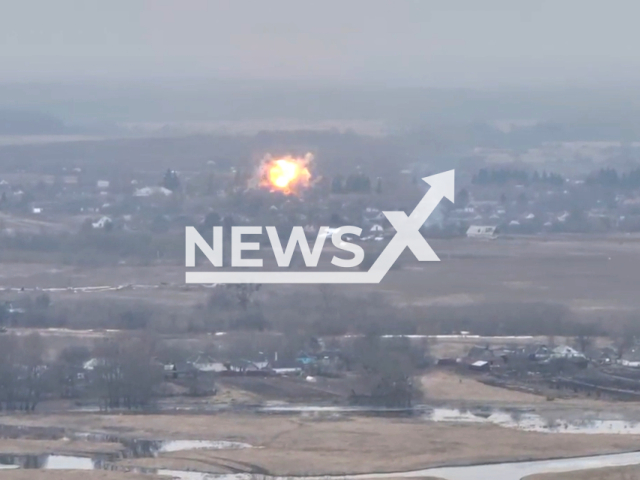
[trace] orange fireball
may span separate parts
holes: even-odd
[[[308,166],[312,158],[309,154],[303,158],[297,158],[289,156],[276,159],[265,158],[261,166],[261,178],[260,185],[269,188],[273,191],[280,191],[287,195],[299,193],[301,189],[308,187],[310,185],[311,175]]]

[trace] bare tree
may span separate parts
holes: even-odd
[[[584,353],[593,345],[597,332],[597,330],[594,325],[588,324],[582,324],[577,327],[577,335],[574,340],[575,344],[579,351]]]
[[[373,388],[371,392],[370,401],[374,403],[380,403],[390,407],[394,406],[409,407],[414,393],[412,378],[414,370],[410,353],[409,339],[400,338],[395,341],[389,342],[376,335],[369,335],[355,342],[354,349],[354,355],[363,370],[364,374],[374,380]]]
[[[49,380],[48,370],[44,362],[44,345],[41,338],[38,334],[32,334],[25,337],[7,336],[0,337],[0,403],[6,411],[18,409],[28,411],[33,411],[45,393],[49,392],[52,388],[52,384]]]
[[[18,362],[19,347],[18,342],[18,337],[11,335],[0,336],[0,405],[6,410],[14,410],[18,397],[18,376],[15,368]]]
[[[25,411],[33,411],[40,400],[47,387],[46,383],[47,379],[47,368],[44,364],[43,358],[45,349],[43,341],[40,335],[36,333],[29,335],[23,339],[21,347],[20,365],[23,372],[21,376],[22,390],[22,399]]]
[[[95,351],[98,363],[94,371],[94,378],[97,394],[102,398],[104,409],[124,407],[128,409],[141,408],[148,406],[154,395],[154,390],[163,379],[163,366],[154,361],[154,344],[141,338],[127,338],[121,337],[100,344]]]
[[[613,344],[618,358],[622,358],[624,354],[636,345],[639,333],[639,330],[634,321],[630,321],[616,331],[613,335]]]
[[[326,322],[332,315],[335,315],[339,312],[335,308],[335,304],[334,300],[335,294],[334,287],[331,285],[325,284],[321,284],[317,286],[322,299],[323,313],[323,318]]]
[[[227,287],[234,289],[238,303],[242,310],[246,311],[254,299],[254,294],[258,292],[261,288],[261,284],[234,284]]]

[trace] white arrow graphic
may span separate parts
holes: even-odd
[[[369,270],[365,272],[342,272],[338,271],[320,272],[299,272],[281,271],[267,272],[229,271],[207,272],[186,272],[186,283],[236,283],[262,283],[266,284],[291,283],[317,284],[324,283],[336,284],[379,283],[406,248],[410,249],[419,261],[439,261],[438,257],[419,231],[422,226],[444,197],[454,203],[455,182],[453,169],[439,174],[423,178],[430,188],[409,216],[400,211],[383,212],[397,232]]]

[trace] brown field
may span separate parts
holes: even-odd
[[[428,306],[439,305],[465,305],[488,302],[542,302],[563,304],[586,316],[605,319],[608,315],[640,311],[640,300],[634,286],[638,279],[636,266],[640,260],[640,239],[635,236],[593,237],[568,237],[555,236],[479,241],[470,239],[434,240],[429,241],[442,261],[435,263],[418,263],[409,253],[404,256],[402,269],[391,271],[379,286],[348,286],[342,290],[355,294],[384,291],[390,293],[398,303]],[[207,289],[184,285],[184,268],[174,264],[147,266],[122,265],[88,269],[80,267],[18,262],[4,263],[0,278],[0,286],[23,287],[114,286],[136,284],[161,286],[156,289],[133,289],[77,294],[69,292],[52,293],[53,298],[67,299],[91,296],[95,297],[133,299],[175,304],[191,304],[206,298]],[[303,293],[314,286],[265,286],[264,294],[289,290]]]
[[[45,440],[23,439],[0,439],[0,450],[3,454],[26,455],[52,454],[67,455],[77,455],[81,456],[99,452],[101,453],[118,452],[123,447],[119,444],[111,443],[89,442],[77,440]]]
[[[170,477],[162,476],[137,474],[120,472],[98,471],[79,471],[57,470],[17,470],[1,470],[0,477],[4,480],[168,480]]]
[[[509,390],[502,388],[486,385],[471,377],[441,370],[435,370],[421,377],[421,385],[428,399],[443,401],[458,401],[463,400],[471,402],[483,402],[528,403],[540,403],[546,401],[545,397],[537,395]]]
[[[442,261],[437,263],[419,264],[408,257],[404,268],[399,271],[391,271],[381,286],[407,302],[428,305],[454,305],[484,302],[499,302],[536,301],[564,304],[579,312],[598,312],[604,314],[613,310],[625,311],[640,308],[640,301],[632,286],[639,278],[635,266],[640,259],[640,240],[635,236],[592,238],[591,237],[538,237],[481,241],[466,239],[429,241]]]
[[[64,426],[75,431],[104,431],[131,437],[159,439],[203,439],[241,441],[260,448],[233,450],[196,450],[164,454],[157,461],[196,467],[205,464],[215,468],[269,472],[284,475],[361,473],[405,471],[445,464],[462,464],[572,456],[630,451],[636,448],[640,437],[629,435],[569,435],[520,432],[488,425],[460,425],[424,423],[414,418],[318,417],[283,415],[246,415],[228,414],[203,416],[193,415],[20,415],[1,417],[0,423],[15,425]],[[486,449],[487,438],[491,439],[492,449]],[[143,460],[140,465],[150,466],[150,460]],[[127,464],[136,465],[133,460]]]
[[[435,370],[419,378],[426,399],[454,403],[458,404],[462,403],[489,404],[493,406],[502,405],[529,405],[533,404],[540,405],[549,405],[548,399],[544,396],[487,385],[469,375],[461,375],[452,371]],[[610,408],[612,404],[606,401],[588,398],[555,398],[553,402],[554,408],[558,406],[568,407]]]
[[[624,467],[607,468],[573,472],[546,474],[529,476],[522,480],[636,480],[640,479],[640,466],[630,466]]]

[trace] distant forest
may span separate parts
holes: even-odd
[[[559,186],[563,185],[565,180],[562,176],[556,173],[549,173],[545,171],[541,173],[535,171],[532,173],[522,170],[502,168],[492,169],[482,168],[472,179],[472,183],[479,185],[503,185],[511,182],[523,185],[537,184],[538,183]]]
[[[486,91],[463,89],[397,88],[294,84],[290,82],[229,82],[219,81],[181,82],[142,81],[105,84],[87,82],[44,84],[0,84],[0,133],[56,133],[65,127],[50,114],[68,125],[112,127],[117,124],[136,122],[194,122],[243,121],[259,119],[284,119],[308,121],[370,120],[383,122],[390,127],[389,134],[410,130],[431,131],[446,140],[457,142],[466,141],[474,145],[515,147],[538,144],[542,141],[605,140],[634,141],[640,138],[640,98],[634,90],[575,89]],[[507,131],[496,128],[494,122],[505,119],[523,119],[528,121]],[[9,118],[12,131],[2,126],[3,118]],[[1,113],[2,108],[14,111],[8,116]],[[17,111],[45,113],[16,114]]]
[[[57,134],[72,133],[65,125],[62,120],[52,116],[37,112],[0,109],[0,135],[10,135]]]
[[[616,169],[610,168],[603,168],[598,171],[588,176],[585,183],[592,185],[613,187],[632,188],[630,189],[640,188],[640,168],[634,169],[627,172],[619,173]]]

